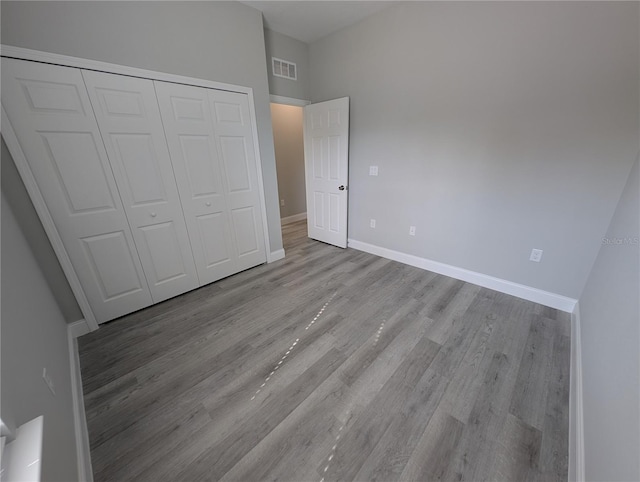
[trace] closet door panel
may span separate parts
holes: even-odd
[[[231,210],[234,229],[236,235],[238,250],[238,254],[241,259],[245,257],[259,252],[261,247],[259,243],[259,237],[256,228],[257,223],[255,210],[253,206],[248,206]]]
[[[134,259],[135,253],[132,253],[124,232],[120,231],[82,238],[86,259],[100,287],[104,300],[111,300],[135,292],[140,289],[141,282],[137,272],[133,268],[135,264]],[[113,263],[115,259],[121,261]]]
[[[219,147],[223,169],[225,173],[224,184],[226,197],[229,208],[234,242],[237,247],[239,269],[245,269],[266,261],[266,255],[260,206],[260,196],[258,185],[257,170],[250,119],[248,96],[244,94],[213,90],[208,90],[210,106],[213,113],[214,129]]]
[[[6,111],[32,173],[98,322],[104,322],[150,305],[152,300],[118,191],[80,71],[76,69],[2,58],[2,105]]]
[[[203,254],[204,258],[203,268],[211,270],[224,265],[232,266],[233,251],[229,241],[229,234],[228,223],[224,212],[215,212],[213,213],[200,215],[196,217],[198,225],[198,233],[204,250]],[[221,272],[227,274],[226,267]]]
[[[186,226],[169,154],[152,81],[143,79],[83,70],[83,75],[126,211],[133,232],[136,245],[154,302],[161,301],[197,287],[199,283]]]
[[[213,130],[213,125],[207,89],[156,81],[155,86],[167,140],[186,220],[198,272],[202,284],[210,283],[239,271],[229,212],[225,195],[224,176],[218,148]]]

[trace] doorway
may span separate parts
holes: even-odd
[[[271,108],[281,219],[281,226],[306,220],[309,237],[341,248],[347,248],[348,184],[349,119],[349,96],[311,104],[304,102],[304,108],[299,105],[272,103]]]
[[[303,130],[303,107],[299,105],[291,105],[279,103],[271,103],[271,112],[277,175],[281,223],[282,228],[296,222],[305,221],[307,217],[306,202],[305,169]]]

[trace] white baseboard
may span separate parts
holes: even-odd
[[[285,249],[281,249],[276,251],[269,253],[267,262],[270,263],[277,261],[281,259],[285,258]]]
[[[68,329],[74,338],[77,338],[90,332],[93,331],[85,319],[81,319],[71,323],[68,325]]]
[[[90,451],[89,438],[84,405],[81,374],[76,332],[80,331],[76,326],[81,326],[79,321],[68,325],[68,339],[71,374],[71,386],[73,402],[73,407],[77,461],[78,480],[82,482],[93,482],[93,476]]]
[[[570,394],[569,411],[570,415],[569,444],[569,481],[574,482],[581,482],[585,480],[584,449],[584,427],[583,404],[582,358],[581,353],[581,334],[579,305],[576,303],[576,308],[572,314],[571,323],[571,358],[570,381]]]
[[[281,225],[284,225],[299,221],[301,221],[307,219],[307,214],[308,213],[305,212],[282,218],[281,219]]]
[[[389,249],[352,239],[348,239],[348,247],[440,274],[471,283],[553,308],[570,313],[574,311],[577,300],[553,293],[472,271]]]

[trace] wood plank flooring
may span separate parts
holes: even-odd
[[[274,480],[290,481],[567,480],[570,328],[568,314],[453,279],[349,249],[344,250],[307,239],[304,221],[284,227],[286,259],[247,271],[109,323],[79,340],[83,385],[95,481],[189,481],[210,480],[251,481]]]

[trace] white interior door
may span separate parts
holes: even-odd
[[[154,302],[159,302],[198,287],[199,282],[169,154],[154,88],[152,80],[91,71],[82,71],[89,95],[113,170],[142,264]]]
[[[2,58],[2,104],[7,113],[30,168],[98,322],[109,320],[152,304],[152,300],[118,191],[80,71],[76,69],[11,59]]]
[[[193,249],[197,269],[202,283],[209,283],[266,261],[256,165],[253,149],[247,95],[164,82],[154,82],[166,135]]]
[[[304,106],[304,142],[308,237],[343,248],[347,247],[348,179],[349,108],[349,97]]]

